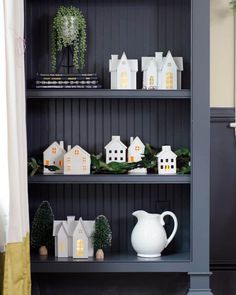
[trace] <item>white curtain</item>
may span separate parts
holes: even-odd
[[[29,289],[29,225],[28,202],[27,179],[27,157],[26,134],[25,97],[24,49],[24,0],[2,0],[0,6],[0,165],[1,169],[0,204],[0,251],[6,251],[5,256],[3,294],[9,294],[26,295]],[[15,259],[15,269],[13,264]]]

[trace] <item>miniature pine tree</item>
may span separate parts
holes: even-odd
[[[31,236],[31,243],[32,247],[38,249],[43,246],[47,248],[48,249],[52,249],[53,247],[53,223],[54,217],[52,209],[48,201],[43,201],[40,205],[36,212],[32,223]]]
[[[95,229],[94,233],[92,237],[94,246],[98,250],[96,254],[96,258],[99,259],[103,259],[104,257],[103,249],[111,246],[112,237],[112,233],[110,227],[110,225],[107,219],[104,215],[100,215],[96,218],[95,223]]]

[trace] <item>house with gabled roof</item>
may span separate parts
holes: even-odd
[[[46,168],[44,167],[43,173],[46,174],[63,174],[63,169],[64,165],[63,163],[64,159],[64,155],[66,152],[64,148],[64,142],[62,141],[61,140],[59,144],[57,141],[54,141],[43,153],[43,161],[44,165],[48,166],[53,165],[58,167],[60,169],[55,171],[50,171]]]
[[[158,174],[163,175],[171,175],[176,174],[176,161],[177,155],[171,150],[171,146],[162,146],[162,151],[160,152],[156,155],[158,163]]]
[[[90,174],[90,170],[91,162],[90,154],[81,147],[79,145],[75,145],[72,149],[69,146],[68,151],[64,156],[64,174],[71,175],[85,175]]]
[[[145,151],[145,146],[141,140],[137,135],[135,138],[131,137],[130,140],[130,145],[128,149],[128,161],[129,163],[141,161]],[[137,168],[129,171],[129,174],[147,174],[147,169],[145,168]]]
[[[123,53],[120,60],[117,55],[111,55],[111,59],[109,61],[109,70],[111,74],[111,89],[136,89],[136,77],[138,69],[138,61],[135,59],[127,59],[127,55],[123,52]]]
[[[126,162],[126,150],[127,148],[125,144],[120,140],[120,136],[112,136],[112,138],[110,142],[105,146],[106,154],[106,162],[107,164],[111,162]]]
[[[55,255],[58,257],[86,258],[94,256],[94,251],[92,241],[92,235],[94,231],[95,225],[95,221],[91,220],[84,220],[81,218],[76,221],[74,216],[68,216],[66,221],[60,220],[55,220],[53,227],[53,235],[55,238]]]
[[[143,84],[143,88],[146,89],[172,90],[181,89],[182,85],[183,59],[182,57],[173,57],[170,51],[168,51],[167,56],[163,58],[163,52],[155,52],[155,57],[142,57]]]

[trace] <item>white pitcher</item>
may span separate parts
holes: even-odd
[[[132,245],[138,256],[151,258],[152,257],[157,257],[161,256],[161,252],[165,249],[175,236],[178,226],[178,222],[175,214],[169,211],[164,211],[161,215],[157,214],[151,214],[146,212],[142,210],[139,210],[132,213],[132,215],[137,217],[138,221],[133,230],[131,236],[131,241]],[[174,228],[169,238],[167,239],[166,231],[163,226],[165,225],[164,218],[166,215],[170,215],[174,221]]]

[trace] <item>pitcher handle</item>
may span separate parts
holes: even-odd
[[[174,222],[174,228],[170,236],[167,240],[166,248],[170,242],[171,242],[175,235],[178,227],[178,222],[175,214],[169,211],[166,211],[164,212],[160,215],[161,223],[162,227],[163,226],[165,225],[164,218],[165,216],[169,215],[173,218]]]

